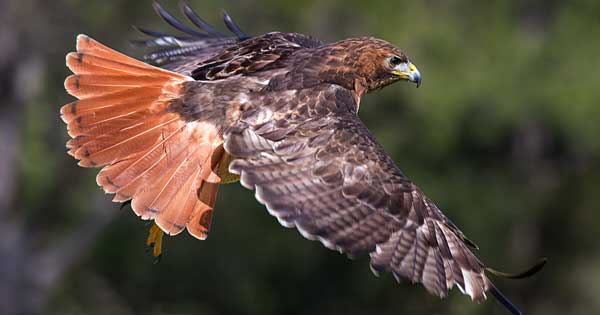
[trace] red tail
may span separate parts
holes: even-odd
[[[61,107],[62,118],[68,125],[68,132],[72,139],[67,143],[68,153],[79,160],[79,165],[85,167],[103,167],[97,178],[97,182],[108,193],[115,193],[114,201],[122,202],[131,199],[133,211],[144,219],[154,219],[161,229],[171,235],[179,233],[186,227],[191,234],[200,239],[206,238],[210,225],[212,212],[220,179],[214,171],[223,155],[222,140],[215,125],[204,122],[184,122],[177,113],[168,112],[169,104],[182,96],[184,84],[192,78],[152,66],[119,53],[84,35],[78,35],[77,40],[77,52],[68,53],[66,61],[73,74],[65,80],[65,89],[79,100]]]

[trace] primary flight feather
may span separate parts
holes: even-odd
[[[404,175],[357,116],[362,97],[369,92],[399,81],[422,82],[420,73],[403,52],[386,41],[370,37],[348,39],[329,44],[301,34],[274,32],[252,37],[245,35],[226,12],[223,20],[233,35],[225,35],[204,22],[186,3],[181,4],[183,13],[198,29],[187,26],[155,3],[154,7],[162,18],[187,35],[175,36],[139,28],[153,38],[136,42],[156,50],[146,56],[147,63],[133,59],[104,46],[84,34],[77,37],[77,51],[67,55],[67,65],[74,74],[65,80],[66,90],[78,100],[62,107],[61,113],[72,139],[67,143],[68,151],[84,167],[102,167],[96,182],[118,202],[131,202],[131,207],[142,219],[153,220],[159,228],[153,229],[153,243],[164,232],[174,236],[185,229],[198,239],[205,239],[210,229],[211,219],[219,185],[239,178],[242,185],[255,191],[256,198],[286,227],[296,227],[305,238],[321,241],[326,247],[354,256],[369,253],[373,272],[391,272],[396,278],[421,283],[432,294],[445,297],[454,285],[477,302],[484,301],[489,291],[515,314],[520,313],[493,285],[485,274],[486,268],[467,246],[472,244],[420,189]]]

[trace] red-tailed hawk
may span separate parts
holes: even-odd
[[[274,32],[252,37],[246,36],[226,13],[223,20],[234,36],[223,35],[200,18],[184,3],[183,12],[198,29],[193,29],[179,21],[155,3],[155,9],[166,21],[187,35],[175,36],[139,29],[153,38],[140,43],[157,50],[145,57],[150,64],[133,59],[104,46],[85,35],[77,36],[77,51],[67,54],[67,65],[74,74],[65,80],[66,91],[79,100],[63,106],[61,113],[72,139],[67,143],[68,151],[84,167],[101,167],[96,182],[118,202],[130,201],[133,211],[143,219],[156,222],[148,242],[156,243],[159,252],[162,232],[175,236],[185,229],[198,239],[205,239],[209,230],[219,184],[240,179],[242,186],[255,191],[256,198],[286,227],[296,227],[305,238],[319,241],[329,248],[351,256],[370,254],[372,272],[391,272],[396,278],[421,283],[432,294],[443,298],[454,285],[477,302],[484,301],[489,291],[516,315],[520,312],[494,287],[486,275],[486,266],[468,249],[472,244],[420,189],[404,175],[357,116],[362,97],[369,92],[398,81],[421,82],[421,75],[405,53],[384,40],[368,37],[348,39],[328,44],[302,34]]]

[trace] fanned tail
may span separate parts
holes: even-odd
[[[220,178],[215,172],[223,155],[221,147],[222,140],[215,125],[204,122],[184,122],[177,113],[169,111],[170,104],[182,96],[186,82],[193,80],[189,77],[152,66],[119,53],[99,43],[85,35],[78,35],[77,40],[77,52],[69,53],[66,58],[67,67],[74,73],[65,80],[65,89],[78,100],[63,106],[61,110],[62,119],[68,124],[68,132],[72,139],[67,142],[68,153],[79,160],[79,165],[85,167],[103,167],[97,177],[97,183],[108,193],[115,193],[114,201],[123,202],[129,200],[135,213],[145,219],[153,219],[162,230],[171,235],[178,234],[185,228],[197,238],[204,239],[209,231],[212,212]]]

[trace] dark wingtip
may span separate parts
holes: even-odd
[[[517,273],[512,273],[502,272],[489,267],[485,267],[486,271],[487,271],[496,276],[511,279],[521,279],[525,278],[530,277],[537,273],[544,267],[548,260],[545,256],[536,262],[533,266],[529,268],[524,271]]]
[[[140,27],[133,25],[131,25],[132,28],[138,32],[152,37],[157,37],[170,36],[167,34],[156,31],[150,30]]]
[[[201,18],[191,7],[186,1],[180,1],[180,8],[183,13],[195,26],[213,36],[218,37],[225,37],[225,35],[217,30],[208,23]]]
[[[153,7],[157,14],[164,20],[169,24],[175,28],[187,34],[202,38],[208,35],[194,30],[177,19],[167,11],[156,1],[153,2]]]
[[[238,40],[242,41],[249,38],[249,36],[242,31],[240,27],[236,24],[229,14],[224,10],[222,12],[223,19],[226,26],[231,32],[235,34],[238,39]]]
[[[154,38],[147,40],[130,40],[130,43],[135,46],[156,47],[166,47],[176,46],[180,45],[180,42],[193,41],[195,40],[195,37],[189,37],[175,36],[164,33],[143,28],[132,25],[132,28],[142,34],[149,36]]]
[[[468,238],[463,234],[459,235],[459,236],[463,242],[472,248],[476,250],[479,250],[479,246]],[[420,80],[415,87],[419,88],[420,84]]]
[[[517,307],[500,292],[496,287],[492,285],[490,289],[490,291],[495,298],[499,302],[506,308],[514,315],[522,315],[522,314],[521,310]]]

